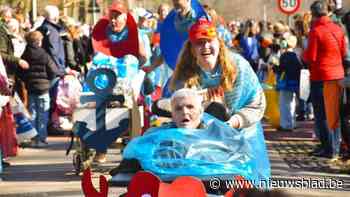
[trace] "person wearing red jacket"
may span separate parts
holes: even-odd
[[[94,51],[102,53],[108,56],[112,56],[114,57],[121,58],[129,54],[134,56],[138,58],[139,62],[139,66],[142,67],[146,63],[147,59],[145,48],[144,44],[140,38],[138,29],[135,21],[125,2],[120,0],[115,0],[108,8],[108,14],[100,19],[94,27],[92,31],[92,43]],[[106,160],[106,154],[107,150],[98,150],[95,156],[94,161],[100,163],[104,163]]]
[[[314,155],[318,156],[322,156],[330,158],[335,158],[339,155],[340,141],[340,116],[339,109],[342,92],[343,91],[339,83],[344,77],[344,70],[342,62],[346,54],[346,46],[345,35],[341,27],[336,24],[327,16],[328,12],[328,6],[326,2],[321,0],[317,0],[310,7],[313,19],[313,23],[310,31],[307,49],[304,51],[303,58],[305,62],[309,65],[311,85],[311,98],[314,109],[316,134],[321,142],[321,146],[319,150],[315,151]]]
[[[130,54],[138,58],[141,66],[146,60],[145,53],[143,43],[139,39],[139,35],[136,22],[123,1],[115,1],[108,7],[108,14],[100,19],[94,27],[92,31],[92,42],[93,48],[96,52],[100,52],[106,55],[115,57],[120,58],[128,54]]]

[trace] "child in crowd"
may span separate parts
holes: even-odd
[[[287,43],[287,47],[286,51],[282,53],[279,60],[280,64],[276,72],[279,74],[279,79],[277,83],[277,87],[280,92],[280,126],[281,126],[280,130],[288,131],[292,131],[295,127],[295,107],[296,103],[297,93],[299,89],[300,73],[301,68],[302,70],[302,65],[297,56],[294,50],[297,44],[297,38],[293,35],[289,35],[286,39]]]
[[[33,126],[37,129],[38,135],[32,140],[33,146],[38,147],[42,147],[47,145],[47,127],[49,115],[50,101],[49,91],[51,82],[52,79],[56,78],[59,74],[57,67],[55,63],[43,48],[41,48],[42,44],[43,35],[38,31],[32,31],[34,32],[29,32],[26,36],[27,45],[23,54],[21,58],[28,62],[30,66],[28,70],[20,70],[19,73],[20,78],[25,82],[26,87],[28,91],[29,99],[29,110],[32,116],[32,122]]]

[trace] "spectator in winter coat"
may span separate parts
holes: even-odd
[[[83,70],[83,66],[86,65],[87,57],[85,53],[85,50],[82,45],[81,36],[80,37],[81,31],[79,25],[75,22],[73,18],[67,16],[63,22],[64,26],[66,29],[66,34],[63,38],[65,53],[65,58],[66,66],[72,69],[81,73]]]
[[[3,80],[3,82],[6,87],[0,90],[1,94],[5,94],[10,95],[13,93],[12,88],[8,87],[13,87],[14,77],[17,70],[20,67],[27,70],[29,66],[27,62],[24,60],[14,56],[14,47],[12,43],[11,36],[8,30],[6,23],[8,23],[12,17],[12,11],[10,7],[5,6],[0,9],[0,55],[2,58],[4,66],[6,71],[2,73],[2,77],[6,82],[5,84]],[[9,103],[1,108],[0,119],[0,148],[3,154],[4,158],[11,156],[15,156],[17,153],[16,129],[13,123],[14,121],[12,112]],[[4,79],[5,74],[8,76],[8,80]]]
[[[59,11],[57,7],[55,6],[49,5],[45,7],[45,19],[43,23],[37,30],[41,32],[44,37],[42,42],[43,46],[42,46],[46,51],[52,58],[58,67],[59,71],[64,74],[65,66],[65,54],[63,42],[60,35],[63,29],[62,28],[58,23],[59,19]]]
[[[7,72],[10,75],[9,78],[13,78],[15,71],[18,66],[26,70],[29,66],[27,62],[22,59],[19,58],[14,56],[14,47],[12,42],[12,38],[7,27],[6,23],[8,23],[12,17],[11,10],[11,9],[6,7],[1,10],[0,11],[0,53],[4,62]]]
[[[347,79],[342,82],[343,87],[345,87],[345,94],[343,101],[345,100],[346,101],[342,103],[340,117],[341,115],[341,126],[342,140],[346,145],[347,151],[345,156],[349,156],[350,154],[350,126],[349,122],[350,116],[350,85],[349,83],[350,75],[350,27],[350,11],[344,15],[342,21],[345,27],[348,41],[347,44],[348,49],[346,58],[344,59],[343,63],[345,68],[346,78]]]
[[[17,152],[17,148],[16,129],[13,123],[14,121],[13,116],[9,102],[9,97],[12,93],[9,87],[5,66],[0,55],[0,150],[2,154],[2,157],[0,157],[0,166],[7,167],[11,164],[6,161],[6,158],[12,156],[16,156]]]
[[[51,81],[59,75],[56,65],[49,55],[43,48],[41,48],[43,36],[39,31],[29,32],[26,36],[27,45],[25,50],[22,56],[22,58],[29,62],[30,66],[29,70],[20,70],[20,75],[21,79],[25,82],[28,92],[29,96],[29,110],[32,116],[32,121],[33,125],[38,132],[38,136],[33,140],[34,146],[43,146],[48,143],[46,142],[47,134],[47,128],[49,113],[50,103],[50,99],[49,92]]]
[[[311,85],[311,99],[314,107],[315,123],[317,134],[321,143],[321,149],[316,151],[315,155],[335,158],[339,154],[340,142],[340,117],[339,112],[340,98],[343,91],[338,82],[344,78],[344,70],[342,62],[346,54],[345,36],[343,31],[340,26],[334,23],[328,16],[327,3],[323,1],[317,0],[310,6],[313,19],[313,23],[309,34],[308,45],[303,55],[303,59],[309,64]]]

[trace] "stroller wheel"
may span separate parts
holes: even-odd
[[[73,158],[73,167],[74,165],[76,175],[79,175],[82,170],[82,164],[81,155],[77,153],[74,153]]]

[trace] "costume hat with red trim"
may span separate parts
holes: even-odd
[[[189,40],[193,43],[200,39],[208,39],[210,40],[216,37],[217,37],[216,29],[214,24],[206,19],[199,19],[196,23],[192,25],[189,31]]]

